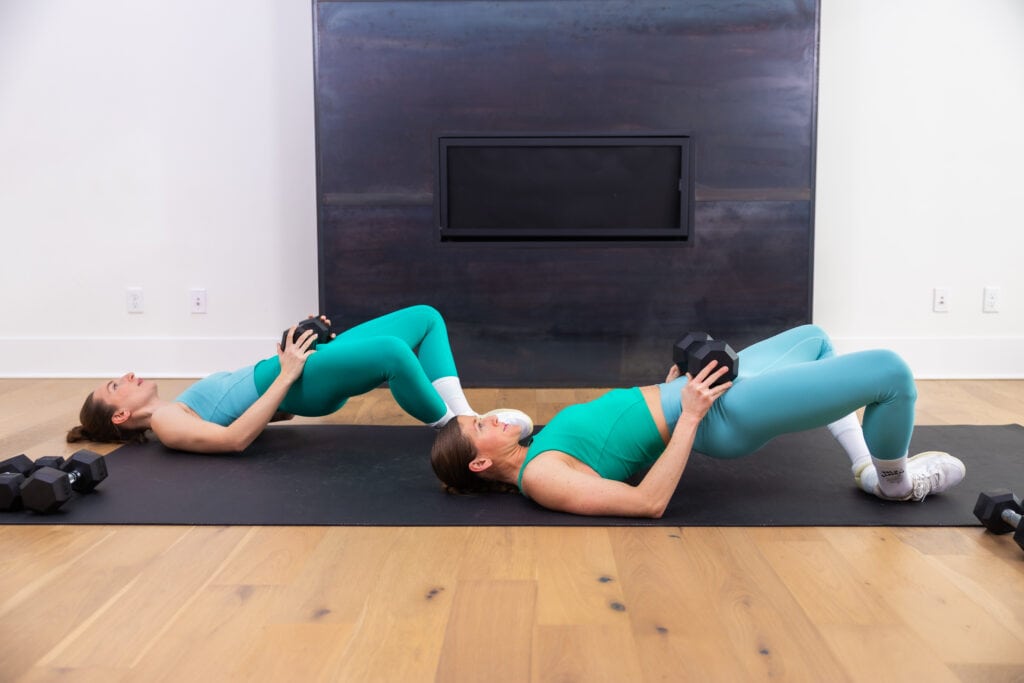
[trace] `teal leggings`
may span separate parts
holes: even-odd
[[[409,414],[426,423],[436,422],[446,414],[447,406],[431,383],[438,378],[457,375],[444,320],[434,308],[420,305],[402,309],[356,326],[344,332],[328,343],[319,345],[307,360],[301,376],[289,390],[279,409],[293,414],[312,417],[330,414],[340,409],[350,397],[365,393],[386,382],[397,403]],[[255,382],[261,396],[281,371],[277,356],[260,362],[255,368]]]
[[[896,459],[907,454],[912,433],[917,392],[910,369],[897,354],[884,350],[865,351],[837,356],[826,333],[817,326],[805,324],[755,344],[739,352],[740,372],[732,387],[716,401],[698,427],[694,448],[712,457],[731,458],[748,455],[779,435],[824,426],[865,406],[863,429],[866,442],[873,456],[880,459]],[[674,394],[677,403],[686,378],[662,386],[663,407]],[[680,408],[668,407],[665,414],[672,428],[678,417]]]

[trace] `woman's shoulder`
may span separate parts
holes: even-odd
[[[539,504],[550,509],[586,514],[579,509],[580,501],[588,499],[595,487],[600,487],[604,483],[598,473],[588,466],[567,453],[552,450],[539,453],[529,468],[521,472],[519,486],[522,493]]]
[[[541,479],[546,480],[553,472],[570,470],[576,472],[596,476],[600,476],[594,469],[570,454],[559,450],[543,450],[533,455],[531,459],[524,463],[520,476],[520,488],[531,480]]]
[[[186,404],[179,401],[168,401],[153,411],[150,422],[155,432],[158,428],[158,425],[163,425],[191,419],[201,419],[195,411]]]
[[[163,414],[180,413],[185,413],[185,414],[198,417],[198,414],[187,404],[176,399],[172,401],[167,401],[154,412],[154,415],[161,412],[168,411]]]

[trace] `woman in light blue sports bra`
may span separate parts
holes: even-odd
[[[193,452],[235,452],[244,450],[277,415],[286,414],[312,417],[330,414],[341,408],[350,397],[364,393],[386,382],[398,404],[413,417],[438,429],[457,415],[473,415],[463,392],[450,347],[445,322],[434,308],[423,305],[402,309],[353,327],[311,350],[313,331],[293,339],[294,327],[277,355],[232,372],[220,372],[196,382],[173,401],[162,399],[155,383],[130,373],[103,383],[85,399],[80,415],[81,424],[68,431],[68,441],[124,442],[144,439],[148,429],[168,447]]]
[[[560,412],[526,445],[523,432],[495,417],[461,416],[439,431],[430,457],[436,474],[451,492],[460,492],[515,488],[547,508],[579,514],[659,517],[664,513],[693,450],[718,459],[746,456],[780,434],[827,426],[848,455],[856,484],[867,492],[888,500],[921,500],[961,482],[966,471],[961,461],[946,453],[930,452],[908,457],[917,394],[912,374],[904,361],[893,352],[881,350],[836,355],[827,334],[818,326],[806,325],[782,333],[739,352],[739,374],[733,382],[711,386],[727,370],[709,365],[694,377],[684,376],[673,366],[664,384],[613,390],[591,402],[570,406]],[[865,407],[863,427],[854,411]],[[643,474],[638,485],[626,481]]]

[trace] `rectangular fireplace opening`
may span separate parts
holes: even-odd
[[[435,206],[441,241],[598,240],[686,241],[692,238],[693,206],[693,156],[690,136],[682,135],[442,135],[437,138],[438,161]]]

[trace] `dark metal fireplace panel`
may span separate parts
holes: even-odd
[[[343,326],[413,303],[431,303],[444,313],[466,385],[603,386],[659,381],[668,367],[670,342],[684,331],[699,327],[740,347],[781,329],[810,320],[818,2],[626,2],[575,0],[315,2],[319,269],[321,308]],[[454,133],[477,138],[602,136],[626,141],[667,134],[685,136],[693,156],[687,235],[638,235],[558,234],[574,214],[531,233],[443,239],[439,201],[438,141]],[[612,225],[627,225],[644,207],[615,217]]]

